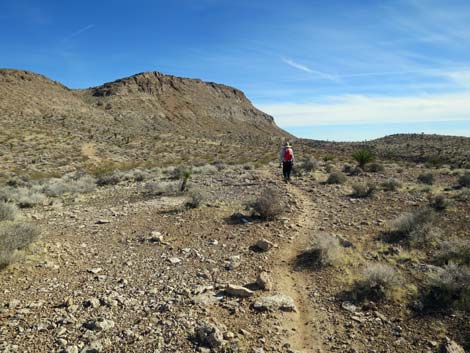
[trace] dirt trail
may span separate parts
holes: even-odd
[[[288,185],[288,192],[295,196],[300,210],[293,221],[300,226],[296,231],[289,235],[293,237],[292,241],[286,246],[281,247],[276,257],[276,262],[274,266],[276,289],[280,292],[288,295],[294,299],[297,309],[296,313],[286,315],[282,324],[287,331],[293,334],[288,337],[288,342],[293,350],[304,352],[313,352],[317,353],[323,351],[322,346],[322,336],[320,333],[320,322],[324,322],[325,315],[314,303],[309,296],[309,289],[312,285],[311,277],[306,272],[294,270],[295,261],[300,252],[308,247],[315,229],[316,210],[312,201],[307,197],[296,186]]]

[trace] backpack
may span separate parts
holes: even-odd
[[[293,157],[293,153],[291,148],[286,148],[284,154],[284,161],[292,161]]]

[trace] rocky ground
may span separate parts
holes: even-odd
[[[407,280],[407,286],[422,277],[427,270],[427,251],[415,255],[412,250],[396,245],[391,246],[377,239],[388,221],[403,212],[427,203],[427,190],[416,184],[417,169],[405,169],[389,164],[383,172],[350,177],[345,184],[329,185],[324,182],[328,175],[323,164],[316,172],[295,177],[292,183],[284,184],[279,177],[280,171],[272,165],[258,169],[233,166],[211,175],[193,175],[190,186],[206,191],[206,199],[200,208],[185,209],[186,195],[148,196],[141,183],[126,183],[100,188],[97,192],[70,199],[55,199],[52,204],[25,211],[25,215],[42,228],[42,239],[23,260],[0,272],[0,352],[13,352],[233,352],[436,352],[445,336],[461,342],[462,333],[469,331],[469,316],[463,313],[418,315],[408,308],[410,292],[407,287],[402,296],[390,301],[352,303],[347,295],[355,276],[372,263],[385,262],[397,268]],[[343,239],[341,264],[318,269],[309,268],[299,261],[299,256],[322,233]],[[245,205],[254,199],[267,187],[279,191],[285,206],[283,215],[270,222],[252,218]],[[444,231],[468,235],[469,207],[468,201],[455,201],[440,221]],[[393,177],[399,177],[404,186],[397,192],[378,191],[373,198],[351,198],[351,184],[356,181],[379,183]],[[455,176],[444,172],[439,174],[435,189],[446,192],[451,198],[459,192],[448,188],[455,183]]]

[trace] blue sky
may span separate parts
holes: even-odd
[[[301,137],[334,140],[363,140],[398,132],[423,132],[470,136],[470,2],[466,0],[367,0],[317,1],[313,0],[269,1],[244,0],[102,1],[0,0],[0,67],[27,69],[41,73],[72,88],[89,87],[144,71],[155,71],[227,84],[242,89],[255,105],[274,116],[278,125]]]

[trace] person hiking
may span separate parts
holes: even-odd
[[[294,155],[292,147],[289,142],[286,142],[283,146],[280,153],[280,159],[283,171],[283,178],[286,183],[291,180],[290,179],[290,175],[293,165],[294,159]]]

